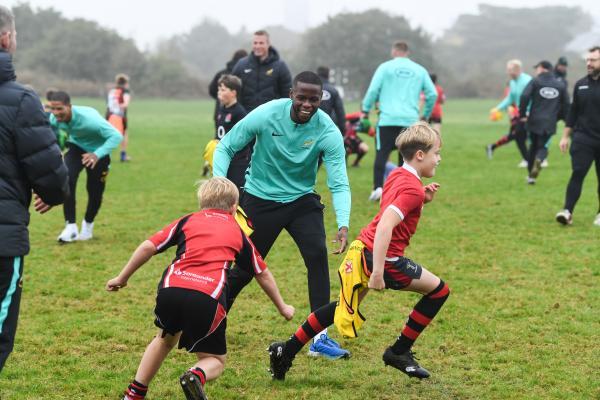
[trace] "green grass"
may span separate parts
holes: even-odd
[[[420,399],[588,399],[600,397],[599,363],[600,301],[600,229],[591,225],[598,207],[593,171],[587,179],[571,227],[565,228],[554,222],[554,214],[561,208],[570,171],[569,157],[559,154],[556,137],[550,152],[550,167],[542,172],[535,187],[525,185],[525,170],[516,168],[519,158],[514,143],[498,150],[493,160],[485,159],[484,146],[505,132],[508,123],[490,123],[486,117],[492,101],[451,101],[445,106],[443,160],[435,180],[442,185],[435,201],[425,207],[418,232],[406,254],[447,281],[453,291],[447,304],[414,346],[423,365],[432,372],[432,378],[419,383],[382,364],[381,353],[395,339],[418,295],[389,291],[371,294],[361,309],[368,319],[356,340],[340,340],[352,353],[351,360],[334,362],[298,355],[285,383],[270,381],[266,348],[270,341],[289,337],[309,312],[305,270],[298,251],[287,234],[282,235],[267,258],[286,301],[296,306],[297,313],[292,322],[284,322],[254,282],[242,292],[230,316],[228,326],[228,363],[223,377],[206,385],[210,399]],[[94,240],[62,246],[54,242],[64,223],[60,207],[44,216],[32,215],[31,228],[32,253],[25,258],[25,278],[16,346],[0,378],[0,399],[116,399],[133,376],[145,347],[154,334],[153,311],[156,283],[173,252],[155,257],[130,280],[130,287],[115,294],[104,291],[105,282],[118,273],[137,245],[170,221],[196,208],[194,182],[198,180],[203,146],[211,136],[213,102],[146,101],[135,98],[130,113],[132,163],[113,162],[102,208],[96,222]],[[353,199],[351,235],[352,239],[377,211],[377,205],[366,201],[371,190],[373,150],[358,168],[349,168]],[[195,361],[193,355],[174,350],[151,385],[148,399],[182,398],[176,377]],[[326,204],[326,223],[329,239],[334,237],[335,221],[322,170],[317,186]],[[341,256],[330,256],[331,296],[338,296],[336,272]],[[87,196],[81,178],[78,193],[78,218],[82,217]],[[101,102],[86,100],[87,104],[103,109]]]

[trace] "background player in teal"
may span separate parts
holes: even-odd
[[[341,244],[336,253],[342,253],[346,247],[351,201],[350,190],[346,170],[344,144],[338,129],[329,116],[319,108],[322,92],[322,82],[315,73],[306,71],[295,76],[289,99],[273,100],[253,110],[221,140],[215,152],[213,169],[215,176],[226,176],[233,155],[256,138],[256,142],[240,205],[253,223],[254,231],[251,238],[260,254],[265,257],[282,230],[286,229],[297,245],[306,264],[311,311],[331,302],[325,230],[323,218],[323,206],[318,195],[314,192],[319,156],[323,154],[323,161],[327,171],[327,183],[332,194],[338,227],[337,239]],[[344,351],[324,333],[317,338],[311,347],[311,354],[337,358],[347,356],[348,352]],[[230,272],[229,281],[230,285],[229,308],[243,287],[252,280],[252,276],[235,266]]]
[[[523,91],[532,79],[532,77],[526,73],[522,72],[522,64],[520,60],[515,59],[507,61],[507,73],[511,79],[509,83],[509,92],[501,102],[497,106],[490,110],[490,114],[494,115],[501,111],[507,111],[509,106],[515,106],[518,108]],[[489,159],[491,158],[493,151],[498,147],[514,139],[519,149],[522,159],[520,166],[527,167],[527,159],[528,157],[526,143],[527,135],[525,126],[520,120],[516,119],[510,123],[512,124],[510,134],[502,138],[495,143],[487,146],[486,151]]]
[[[70,97],[65,91],[56,91],[51,94],[50,101],[51,112],[50,125],[68,133],[67,146],[68,150],[65,155],[64,160],[69,172],[69,179],[70,195],[66,198],[63,209],[66,222],[65,228],[58,237],[58,242],[70,242],[74,240],[88,240],[92,238],[93,232],[93,221],[100,208],[110,164],[110,152],[119,145],[123,138],[119,132],[93,108],[81,106],[72,106]],[[76,224],[76,204],[75,200],[77,179],[82,168],[86,168],[87,180],[88,204],[80,233]]]
[[[423,91],[425,98],[425,104],[423,114],[425,121],[429,118],[437,97],[437,91],[426,69],[408,58],[409,54],[409,47],[405,42],[399,41],[393,44],[391,52],[393,59],[383,63],[376,70],[363,100],[362,107],[363,117],[367,118],[370,110],[378,102],[380,111],[376,139],[376,155],[373,174],[374,178],[373,191],[369,199],[375,201],[380,199],[383,185],[385,166],[390,154],[395,148],[395,141],[397,137],[403,130],[419,121],[419,106],[420,96]],[[399,153],[399,165],[403,164]]]

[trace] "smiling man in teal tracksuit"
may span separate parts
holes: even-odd
[[[376,156],[374,166],[374,177],[373,192],[368,200],[377,201],[381,197],[384,178],[385,166],[390,154],[395,148],[395,141],[397,137],[403,130],[419,121],[419,104],[421,92],[425,94],[425,105],[422,116],[426,121],[429,117],[437,98],[437,91],[426,69],[408,58],[409,54],[409,47],[405,42],[399,41],[393,44],[391,52],[393,59],[381,64],[375,72],[362,103],[363,118],[367,118],[370,110],[375,104],[379,102],[379,120],[377,125],[376,146]],[[402,165],[401,155],[398,166]]]
[[[319,108],[322,94],[322,82],[315,73],[307,71],[299,74],[294,78],[290,99],[273,100],[258,107],[233,127],[231,131],[221,140],[214,154],[214,176],[226,176],[232,156],[255,138],[256,142],[240,203],[255,228],[251,238],[262,257],[266,257],[271,247],[283,229],[287,230],[297,244],[307,269],[310,306],[312,311],[330,302],[330,292],[326,240],[323,216],[323,206],[318,195],[314,192],[319,156],[322,154],[328,177],[327,183],[332,195],[338,228],[337,239],[342,245],[335,253],[342,253],[346,247],[351,201],[350,189],[346,171],[344,143],[338,129],[329,116]],[[309,354],[337,358],[347,357],[349,353],[323,333],[316,338]],[[235,266],[230,272],[228,308],[243,287],[252,280],[251,276]]]

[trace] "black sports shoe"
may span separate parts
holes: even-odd
[[[415,377],[421,379],[430,377],[430,373],[425,369],[419,366],[414,357],[414,353],[409,350],[401,354],[395,354],[389,346],[383,354],[383,360],[386,366],[389,365],[398,369],[410,377]]]
[[[292,360],[284,356],[283,351],[285,347],[285,342],[274,342],[269,346],[267,350],[269,353],[270,362],[270,366],[269,370],[273,379],[278,380],[285,380],[285,375],[292,365]]]
[[[204,392],[203,387],[200,380],[198,376],[192,372],[188,370],[180,377],[180,384],[185,395],[187,400],[208,400]]]
[[[542,162],[541,160],[536,158],[534,161],[532,168],[529,175],[533,178],[537,178],[542,168],[541,166]]]

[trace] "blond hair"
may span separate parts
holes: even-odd
[[[408,161],[412,160],[417,151],[420,150],[427,153],[434,145],[437,139],[439,140],[441,145],[441,135],[426,122],[422,121],[411,126],[399,134],[396,139],[395,144],[404,159]]]
[[[522,68],[522,64],[521,60],[517,59],[512,59],[507,62],[507,68],[517,67],[520,69]]]
[[[238,205],[239,193],[237,187],[229,179],[222,177],[214,177],[203,182],[200,186],[197,193],[200,209],[218,209],[230,211],[233,206]]]

